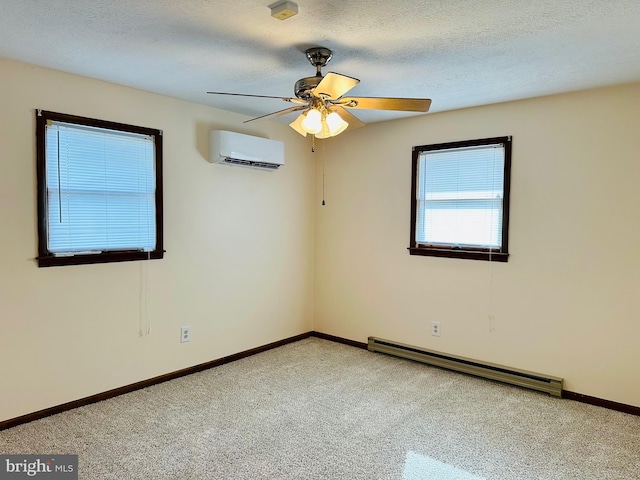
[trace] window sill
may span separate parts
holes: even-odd
[[[46,267],[72,265],[79,265],[116,262],[145,260],[152,259],[159,259],[163,258],[164,250],[157,250],[150,252],[132,251],[112,252],[92,254],[82,254],[67,256],[52,256],[54,255],[41,256],[36,259],[39,267]]]
[[[509,253],[459,249],[443,248],[418,247],[409,247],[408,250],[410,255],[457,258],[501,262],[508,262]]]

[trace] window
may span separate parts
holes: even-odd
[[[509,191],[511,158],[511,136],[413,147],[413,152],[410,254],[499,261],[506,262],[508,258]]]
[[[39,267],[154,259],[163,258],[162,209],[162,132],[158,130],[39,110],[36,113],[36,135],[38,198],[38,263]]]

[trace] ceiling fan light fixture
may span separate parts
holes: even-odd
[[[323,122],[322,115],[320,111],[314,108],[313,108],[304,114],[304,118],[301,123],[302,128],[309,134],[316,134],[322,132]]]
[[[325,121],[323,121],[322,124],[322,129],[319,133],[315,134],[315,138],[322,139],[329,138],[331,135],[329,127]]]
[[[330,136],[335,136],[343,132],[350,124],[344,120],[336,111],[332,112],[326,117],[325,122],[329,129]]]
[[[307,136],[307,132],[303,129],[301,123],[303,119],[304,121],[304,114],[301,114],[292,122],[288,125],[294,130],[301,135],[305,137]]]

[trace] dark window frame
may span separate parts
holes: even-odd
[[[413,147],[412,158],[411,205],[411,214],[410,245],[408,249],[411,255],[456,258],[503,262],[507,262],[509,255],[508,244],[510,193],[512,150],[512,136],[507,136],[479,139],[418,146]],[[503,197],[501,246],[499,249],[468,247],[460,247],[452,245],[437,245],[421,244],[416,241],[416,227],[418,204],[417,196],[418,182],[418,165],[420,153],[425,151],[442,150],[466,147],[487,145],[499,143],[504,144]]]
[[[38,255],[36,259],[39,267],[92,264],[155,259],[162,259],[164,255],[163,244],[163,172],[162,163],[163,155],[162,130],[155,129],[73,115],[41,110],[36,110],[36,146],[37,204]],[[130,250],[107,251],[94,254],[55,255],[47,249],[47,190],[46,167],[46,125],[49,120],[139,134],[153,136],[155,144],[155,178],[156,182],[155,199],[155,217],[156,239],[155,249],[151,251]]]

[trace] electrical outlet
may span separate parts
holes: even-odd
[[[434,321],[432,321],[431,324],[431,332],[432,336],[441,336],[441,327],[440,322]]]
[[[191,339],[191,327],[189,326],[183,326],[181,329],[181,337],[180,342],[182,343],[189,342]]]

